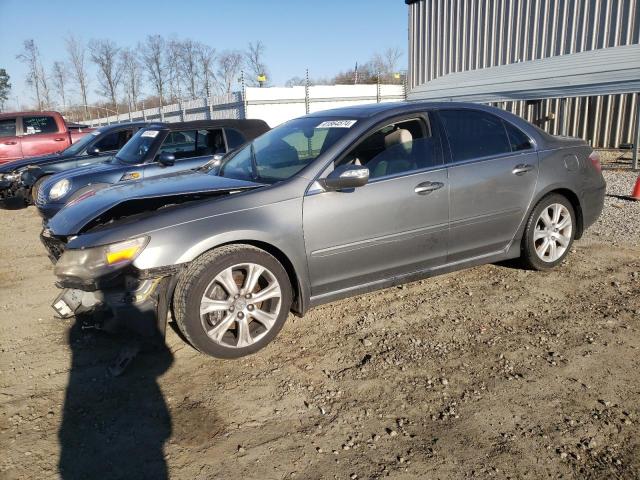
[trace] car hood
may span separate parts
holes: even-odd
[[[91,222],[100,217],[103,224],[109,220],[109,212],[113,212],[114,220],[117,212],[118,218],[135,215],[150,210],[156,210],[166,205],[202,199],[204,197],[256,188],[264,185],[259,183],[216,176],[197,171],[187,171],[106,188],[98,191],[93,195],[66,206],[48,221],[47,227],[51,234],[59,236],[77,235]]]
[[[23,158],[25,159],[16,160],[0,165],[0,173],[6,173],[32,165],[43,165],[57,162],[58,161],[67,161],[75,157],[71,155],[51,154],[51,155]]]
[[[96,173],[99,172],[121,169],[126,166],[114,159],[109,157],[105,157],[102,161],[100,161],[83,166],[74,168],[66,172],[65,178],[71,179],[76,176],[80,176],[88,172]]]

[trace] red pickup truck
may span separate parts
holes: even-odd
[[[25,112],[0,113],[0,164],[23,158],[39,156],[53,153],[64,150],[77,140],[94,129],[67,124],[60,113],[51,111]]]

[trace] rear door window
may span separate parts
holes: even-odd
[[[23,131],[24,135],[58,133],[58,127],[54,118],[50,116],[25,116],[23,119]]]
[[[14,137],[17,135],[16,126],[16,121],[15,117],[10,119],[6,119],[0,120],[0,138],[5,137]]]
[[[223,134],[221,129],[213,129],[209,130],[197,130],[196,147],[196,152],[195,156],[203,156],[208,155],[221,154],[226,152],[225,144]]]
[[[512,151],[522,151],[527,150],[532,148],[532,144],[531,141],[527,135],[516,127],[510,124],[511,123],[504,122],[505,128],[507,132],[511,147]]]
[[[440,110],[439,115],[443,123],[452,153],[453,161],[462,161],[477,158],[500,155],[511,152],[511,144],[507,135],[502,119],[494,115],[485,112],[467,109],[452,110]]]

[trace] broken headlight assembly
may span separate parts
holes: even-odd
[[[18,171],[16,172],[11,172],[3,174],[0,175],[0,179],[6,181],[13,182],[20,179],[22,175],[22,173]]]
[[[145,248],[149,241],[149,237],[144,236],[124,241],[95,247],[79,249],[66,249],[55,265],[54,270],[55,275],[59,277],[75,278],[85,281],[98,279],[109,275],[131,264]]]
[[[55,201],[60,199],[64,197],[69,191],[71,187],[71,182],[67,179],[62,179],[54,184],[49,193],[49,199]]]

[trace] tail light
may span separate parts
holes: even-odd
[[[603,171],[602,170],[600,158],[599,154],[595,151],[593,151],[589,156],[588,158],[591,163],[595,169],[599,172]]]

